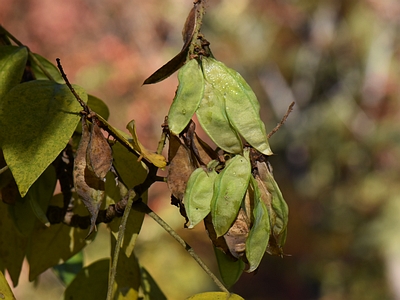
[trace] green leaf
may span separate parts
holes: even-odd
[[[47,71],[57,83],[64,83],[64,79],[62,78],[61,74],[56,66],[45,58],[38,54],[34,53],[32,54]],[[32,69],[35,76],[37,80],[49,80],[49,79],[43,72],[39,67],[37,63],[34,60],[30,59]]]
[[[192,228],[200,222],[210,213],[211,209],[211,203],[213,196],[213,190],[214,182],[217,177],[217,174],[214,169],[206,170],[202,168],[198,168],[193,172],[188,180],[184,196],[184,201],[186,213],[189,220],[189,228]]]
[[[17,227],[21,234],[28,236],[32,233],[35,224],[38,219],[44,224],[50,225],[45,213],[52,197],[57,182],[56,173],[54,168],[51,164],[32,186],[24,198],[17,200],[15,204],[9,207],[9,211],[14,220]]]
[[[210,72],[214,71],[209,63],[203,59],[202,63],[205,77],[204,85],[204,96],[196,112],[197,117],[202,128],[218,147],[227,152],[235,154],[242,153],[242,143],[240,137],[230,123],[226,114],[224,97],[218,88],[218,86],[209,80]]]
[[[245,151],[244,156],[238,155],[235,156],[228,161],[226,166],[222,172],[218,175],[214,185],[214,193],[211,206],[212,221],[218,238],[223,235],[229,230],[237,215],[248,186],[251,174],[251,168],[249,158],[249,152]]]
[[[64,262],[71,258],[91,241],[84,238],[87,236],[87,230],[74,227],[71,227],[61,223],[52,225],[48,228],[44,226],[36,226],[29,243],[27,254],[27,258],[30,266],[29,275],[29,279],[32,281],[40,274],[49,268]],[[87,210],[81,201],[76,198],[73,212],[80,215],[87,215]],[[63,202],[63,198],[62,194],[57,194],[51,200],[50,205],[62,207]]]
[[[82,251],[80,252],[79,252],[62,264],[53,267],[53,269],[56,274],[59,278],[64,284],[66,286],[68,286],[74,279],[78,273],[82,270],[83,266],[83,255]]]
[[[6,46],[1,46],[0,49],[0,102],[4,101],[3,97],[15,86],[20,83],[23,75],[27,60],[28,56],[28,52],[26,47]],[[2,130],[5,129],[1,126]]]
[[[238,295],[232,293],[218,292],[207,292],[205,293],[197,294],[186,299],[189,300],[244,300],[244,298],[243,298]]]
[[[118,174],[121,178],[123,183],[129,188],[131,188],[143,182],[147,175],[147,171],[145,166],[142,162],[138,161],[137,156],[130,152],[123,146],[117,142],[112,146],[113,154],[114,159],[113,164],[116,169]],[[109,181],[106,181],[106,191],[108,194],[108,187]]]
[[[90,108],[93,111],[97,114],[101,116],[106,120],[108,119],[110,113],[107,105],[100,99],[92,95],[88,95],[88,100],[87,104]]]
[[[19,276],[21,271],[22,265],[25,255],[28,242],[28,238],[24,237],[17,229],[13,220],[9,214],[7,209],[9,205],[7,205],[0,200],[0,261],[1,261],[0,265],[2,265],[7,269],[12,281],[14,286],[18,285]]]
[[[14,300],[16,299],[12,292],[12,291],[3,273],[1,271],[0,274],[0,299],[10,300]]]
[[[260,192],[258,188],[258,184],[253,177],[250,178],[251,185],[254,190],[254,210],[253,208],[254,222],[253,226],[251,229],[248,237],[246,243],[246,257],[249,263],[249,269],[245,272],[252,272],[257,269],[266,251],[269,242],[270,232],[271,231],[270,224],[269,216],[267,208],[261,198]]]
[[[144,295],[143,300],[151,300],[155,299],[160,300],[164,300],[168,299],[166,297],[148,271],[143,267],[140,267],[141,277],[141,288]]]
[[[214,250],[216,257],[220,274],[223,281],[225,285],[229,288],[239,279],[245,267],[245,263],[240,259],[235,261],[230,257],[229,257],[224,253],[215,247],[214,246]]]
[[[210,81],[214,87],[223,95],[225,102],[225,110],[230,123],[241,136],[252,146],[265,155],[272,155],[267,136],[264,124],[260,118],[260,105],[254,93],[242,77],[235,71],[226,67],[223,63],[211,58],[204,57],[202,60],[203,62],[206,79]]]
[[[103,259],[95,262],[88,266],[83,268],[77,275],[71,283],[66,289],[64,295],[64,300],[78,299],[93,300],[106,299],[108,282],[108,275],[110,263],[110,259]]]
[[[168,114],[168,125],[171,132],[177,135],[183,131],[188,124],[199,105],[203,97],[204,89],[204,78],[199,64],[195,58],[189,61],[179,70],[178,75],[179,85],[174,99]]]
[[[79,119],[80,106],[66,85],[59,84],[49,81],[30,81],[16,86],[9,92],[0,104],[0,138],[5,159],[17,183],[21,196],[25,196],[31,186],[67,144],[75,129]],[[74,89],[86,103],[87,95],[80,87],[75,86]]]

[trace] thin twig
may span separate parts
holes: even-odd
[[[57,64],[58,69],[59,69],[64,80],[66,84],[77,100],[82,107],[84,111],[88,114],[91,112],[86,104],[80,97],[76,92],[70,83],[65,72],[64,71],[60,61],[60,58],[56,58]]]
[[[220,290],[229,294],[229,291],[224,285],[212,272],[207,266],[194,251],[192,247],[183,240],[172,228],[143,202],[137,202],[132,205],[132,209],[145,213],[152,218],[163,228],[177,241],[178,241],[192,257],[210,277],[214,282],[220,289]]]
[[[9,168],[7,164],[5,167],[4,165],[4,167],[0,169],[0,174],[1,174],[8,170]]]
[[[271,138],[272,135],[277,132],[280,128],[286,121],[289,115],[292,111],[295,104],[294,100],[289,106],[286,113],[281,120],[272,131],[268,134],[268,138]]]

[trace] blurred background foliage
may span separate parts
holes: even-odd
[[[290,207],[289,233],[285,252],[291,255],[283,258],[265,256],[257,275],[244,274],[232,290],[247,299],[400,299],[400,158],[400,89],[400,41],[399,29],[400,1],[394,0],[209,0],[203,30],[216,58],[240,72],[257,94],[262,106],[262,118],[270,131],[284,114],[291,101],[296,101],[296,106],[283,128],[271,138],[271,147],[276,155],[270,158],[275,176]],[[72,0],[68,1],[36,0],[2,0],[0,12],[0,23],[34,51],[54,62],[56,57],[60,57],[70,81],[80,85],[107,103],[111,111],[110,122],[121,130],[132,119],[136,120],[138,135],[148,148],[155,149],[161,130],[161,125],[172,101],[177,84],[176,75],[156,85],[141,86],[145,78],[179,52],[182,45],[181,32],[186,16],[192,5],[190,0],[138,1],[106,0]],[[216,289],[204,273],[178,245],[150,220],[146,219],[139,241],[137,252],[140,261],[158,282],[169,299],[181,299],[196,292]],[[193,230],[183,229],[183,221],[177,209],[171,206],[166,185],[158,183],[150,191],[149,204],[192,245],[212,268],[217,272],[210,242],[201,225]],[[23,277],[15,292],[18,298],[62,293],[50,274],[44,274],[34,289]],[[85,250],[85,263],[109,255],[108,238],[100,229],[97,240]]]

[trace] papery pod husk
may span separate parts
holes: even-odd
[[[170,134],[168,156],[169,163],[168,170],[167,183],[170,190],[173,196],[177,199],[182,200],[185,192],[186,186],[190,176],[195,169],[191,154],[188,148],[182,142],[179,138],[180,137]]]
[[[233,256],[239,259],[245,254],[246,248],[246,242],[250,229],[250,222],[243,208],[241,208],[233,224],[229,229],[227,233],[223,236],[230,251]]]
[[[74,161],[74,169],[73,173],[75,190],[90,213],[91,225],[89,231],[88,236],[92,233],[95,228],[97,216],[102,202],[105,196],[105,186],[104,181],[99,179],[87,166],[87,150],[90,139],[90,134],[85,115],[81,117],[82,126],[82,135],[76,154]]]
[[[112,162],[113,158],[111,148],[107,140],[102,133],[100,128],[95,121],[93,122],[91,130],[90,139],[87,149],[87,165],[88,169],[94,173],[99,179],[104,181],[107,174],[110,170],[112,166]]]
[[[213,58],[203,57],[202,64],[206,79],[211,83],[214,89],[219,91],[224,98],[224,100],[226,114],[231,125],[249,144],[262,153],[266,155],[271,155],[273,154],[270,148],[264,123],[260,118],[260,106],[256,96],[250,87],[241,76],[240,74],[224,65],[223,63],[218,61]]]
[[[283,246],[286,239],[286,230],[288,222],[288,207],[276,182],[273,176],[269,166],[264,162],[257,162],[257,167],[260,178],[271,195],[272,199],[271,203],[272,209],[275,214],[275,219],[272,225],[272,233],[279,247]]]
[[[234,154],[238,154],[242,153],[242,143],[240,137],[229,121],[225,108],[225,100],[222,91],[219,90],[219,85],[223,85],[225,82],[221,82],[218,86],[209,79],[210,74],[214,79],[219,74],[213,75],[210,73],[218,71],[210,67],[209,61],[203,58],[202,62],[205,79],[204,82],[204,95],[196,112],[197,117],[202,128],[218,147],[227,152]]]
[[[250,184],[253,189],[254,205],[253,213],[254,217],[254,222],[249,234],[248,238],[246,242],[246,257],[248,261],[249,267],[246,272],[251,272],[255,271],[258,267],[267,249],[271,232],[270,222],[268,210],[262,199],[261,193],[259,189],[258,190],[258,185],[255,179],[252,176],[250,179]]]
[[[179,85],[174,99],[168,114],[168,127],[173,134],[177,135],[183,131],[188,124],[199,105],[203,97],[204,89],[204,77],[200,66],[196,59],[189,60],[179,71],[178,74]]]
[[[223,235],[227,232],[234,222],[241,206],[242,201],[248,187],[251,174],[251,167],[249,159],[249,154],[248,150],[244,150],[244,156],[237,155],[227,161],[225,168],[220,173],[215,181],[214,188],[214,194],[211,206],[211,212],[214,228],[218,237]]]
[[[211,209],[211,203],[213,196],[213,190],[214,182],[217,176],[215,169],[215,166],[219,163],[213,160],[207,168],[201,167],[196,169],[191,175],[187,183],[186,189],[184,195],[184,199],[186,214],[189,220],[189,228],[192,228],[200,222],[210,213]]]

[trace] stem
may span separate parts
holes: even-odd
[[[199,7],[196,11],[197,16],[196,17],[196,22],[193,36],[190,47],[189,48],[189,52],[188,50],[189,55],[193,54],[196,43],[202,24],[202,20],[205,13],[205,0],[198,0],[193,4],[199,6]]]
[[[194,251],[192,247],[183,240],[171,227],[154,212],[143,202],[137,202],[132,205],[132,209],[148,214],[152,218],[163,228],[184,248],[210,277],[214,282],[220,289],[220,290],[229,294],[230,292],[216,276],[212,272],[207,266]]]
[[[289,115],[292,111],[295,104],[294,100],[289,106],[286,113],[285,114],[282,118],[281,120],[276,126],[268,135],[268,139],[271,138],[272,135],[277,132],[280,128],[286,121]]]
[[[46,76],[49,80],[56,82],[56,81],[52,76],[42,64],[33,54],[28,47],[28,53],[29,57],[39,68]]]
[[[113,258],[109,276],[108,288],[107,293],[107,300],[111,300],[113,296],[113,289],[115,280],[118,261],[120,250],[122,246],[126,225],[131,208],[133,202],[139,200],[140,195],[131,190],[128,199],[121,222],[118,233],[118,237],[117,242],[115,246]]]
[[[21,47],[25,47],[27,48],[29,57],[31,61],[33,61],[46,76],[49,80],[54,81],[56,81],[41,63],[33,54],[30,50],[29,48],[24,45],[15,37],[8,31],[2,26],[0,24],[0,30],[4,32],[11,40],[19,46]]]
[[[4,167],[0,169],[0,175],[9,169],[8,165],[4,166]]]

